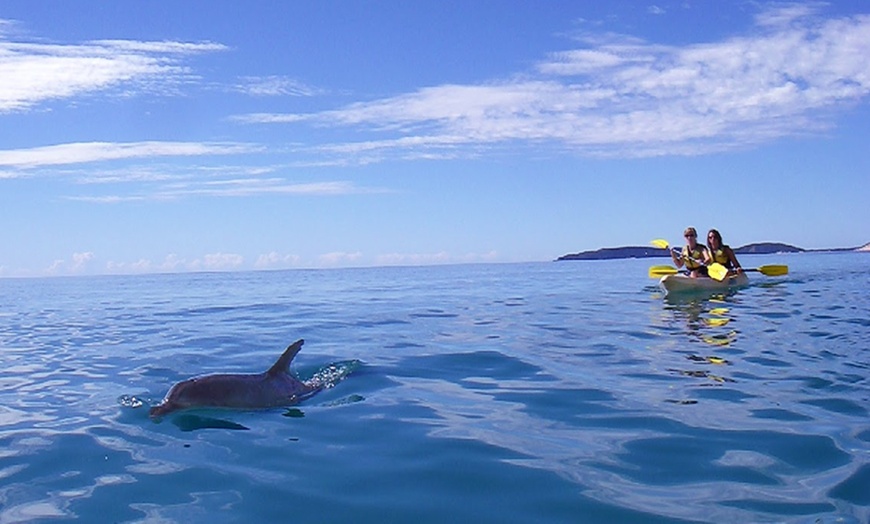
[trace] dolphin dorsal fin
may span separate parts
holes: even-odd
[[[272,375],[287,373],[289,365],[292,360],[300,350],[305,341],[301,338],[289,346],[278,359],[275,363],[267,372],[267,374]]]

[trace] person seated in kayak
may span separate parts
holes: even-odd
[[[721,235],[716,229],[712,229],[708,232],[707,239],[707,245],[711,261],[722,265],[729,269],[729,272],[734,274],[743,272],[741,267],[732,248],[728,245],[724,245],[722,239]]]
[[[688,227],[684,232],[687,244],[683,247],[679,257],[678,257],[674,249],[670,251],[672,259],[677,268],[681,268],[685,265],[691,277],[708,276],[706,264],[712,261],[706,246],[697,243],[697,233],[694,227]]]

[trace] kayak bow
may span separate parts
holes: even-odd
[[[735,288],[744,287],[749,285],[749,279],[746,274],[742,273],[736,275],[732,275],[721,281],[706,277],[698,277],[694,278],[686,275],[678,274],[673,274],[662,276],[659,282],[662,289],[666,294],[681,293],[721,291]]]

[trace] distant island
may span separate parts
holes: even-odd
[[[653,247],[635,246],[628,246],[624,247],[608,248],[563,255],[556,261],[571,260],[601,260],[635,258],[658,258],[669,257],[668,253],[663,249]],[[817,252],[856,252],[861,251],[866,252],[870,251],[870,243],[860,247],[854,248],[812,249],[810,250],[782,243],[768,242],[748,244],[734,249],[736,254],[765,254],[788,253]]]

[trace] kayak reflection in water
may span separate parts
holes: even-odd
[[[722,237],[720,233],[715,229],[710,229],[707,236],[707,244],[709,255],[711,262],[719,263],[724,266],[729,270],[729,274],[738,274],[743,272],[734,252],[730,246],[723,244]]]
[[[712,260],[706,246],[697,243],[697,233],[694,227],[688,227],[684,232],[687,244],[683,247],[679,257],[678,257],[673,249],[670,252],[673,262],[677,268],[681,268],[685,265],[691,277],[708,276],[706,264],[711,263]]]

